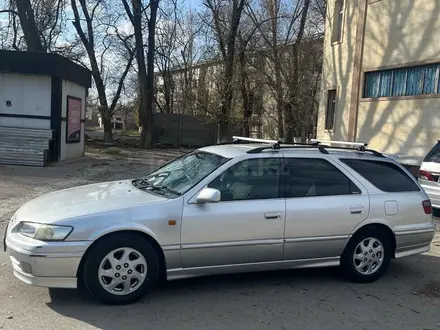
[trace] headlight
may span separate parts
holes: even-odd
[[[17,232],[23,235],[37,240],[46,241],[61,241],[67,238],[74,228],[70,226],[62,226],[56,225],[42,224],[30,222],[21,222],[17,227]]]

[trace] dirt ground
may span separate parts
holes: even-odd
[[[170,282],[159,288],[139,303],[127,306],[101,306],[74,290],[52,290],[28,286],[15,279],[12,274],[12,268],[6,254],[0,252],[0,329],[157,329],[161,330],[186,329],[367,329],[440,329],[440,235],[439,231],[429,253],[392,262],[388,272],[383,278],[375,283],[362,285],[345,282],[339,275],[338,269],[301,270],[220,276]],[[21,204],[46,192],[87,183],[136,177],[146,174],[156,167],[181,154],[180,150],[149,151],[89,148],[83,159],[42,168],[0,166],[0,227],[2,234],[7,221]]]

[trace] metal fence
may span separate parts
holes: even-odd
[[[155,144],[159,144],[179,146],[203,146],[215,144],[217,142],[218,128],[216,124],[208,122],[200,118],[188,115],[174,114],[157,113],[154,114],[153,127],[153,141]]]

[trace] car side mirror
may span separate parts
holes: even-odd
[[[198,203],[215,203],[219,202],[221,198],[221,194],[219,190],[211,188],[205,188],[201,190],[196,199]]]

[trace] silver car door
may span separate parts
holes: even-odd
[[[275,154],[262,154],[257,158],[243,160],[231,166],[211,182],[208,187],[218,189],[221,193],[221,201],[217,203],[195,204],[188,203],[184,205],[181,235],[182,252],[182,264],[183,268],[265,262],[282,260],[285,217],[285,199],[280,197],[281,184],[280,167],[283,155]]]
[[[284,260],[324,258],[338,258],[352,230],[369,215],[369,197],[365,188],[344,170],[339,168],[324,158],[291,158],[285,157],[286,185],[286,224]]]

